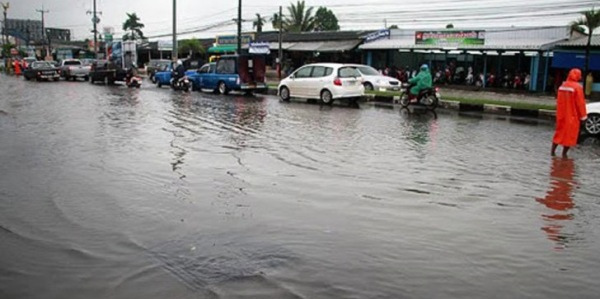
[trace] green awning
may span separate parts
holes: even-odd
[[[237,46],[235,45],[218,45],[220,46],[215,46],[211,47],[208,49],[208,53],[222,54],[225,53],[235,53],[237,49]]]

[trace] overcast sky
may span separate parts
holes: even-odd
[[[599,0],[429,0],[305,0],[308,6],[326,6],[337,15],[342,30],[367,29],[378,29],[394,24],[402,28],[444,28],[447,23],[453,23],[456,28],[526,26],[565,25],[579,16],[578,12],[589,9],[595,4],[599,7]],[[2,2],[10,2],[8,18],[40,19],[40,14],[35,10],[43,8],[50,11],[46,16],[46,26],[71,29],[76,40],[91,37],[91,16],[85,13],[92,8],[93,0],[0,0]],[[197,31],[187,36],[202,37],[213,37],[219,34],[236,34],[232,19],[237,17],[238,0],[177,0],[178,10],[178,31]],[[113,27],[119,37],[127,12],[136,12],[145,26],[144,34],[151,37],[172,32],[172,0],[97,0],[98,10],[102,12],[99,30],[106,26]],[[262,14],[268,21],[265,30],[271,30],[269,18],[278,11],[278,6],[282,5],[285,9],[292,1],[254,0],[243,0],[243,19],[250,20],[244,23],[243,31],[253,31],[252,22],[256,13]],[[159,37],[166,40],[170,37]]]

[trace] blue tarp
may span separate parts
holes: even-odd
[[[583,69],[585,65],[585,52],[567,52],[555,51],[554,56],[552,60],[552,68],[559,68],[568,69],[577,67]],[[590,53],[590,69],[594,71],[600,71],[600,53]]]

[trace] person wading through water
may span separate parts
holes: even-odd
[[[572,69],[569,73],[567,80],[559,87],[557,95],[556,114],[556,127],[551,152],[553,157],[559,144],[563,147],[562,155],[565,159],[570,148],[576,145],[578,140],[581,121],[585,121],[587,117],[586,105],[582,86],[578,83],[582,77],[580,69]]]

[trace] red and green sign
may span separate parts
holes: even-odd
[[[415,44],[418,45],[447,46],[482,45],[484,45],[485,37],[485,31],[417,31],[415,34]]]

